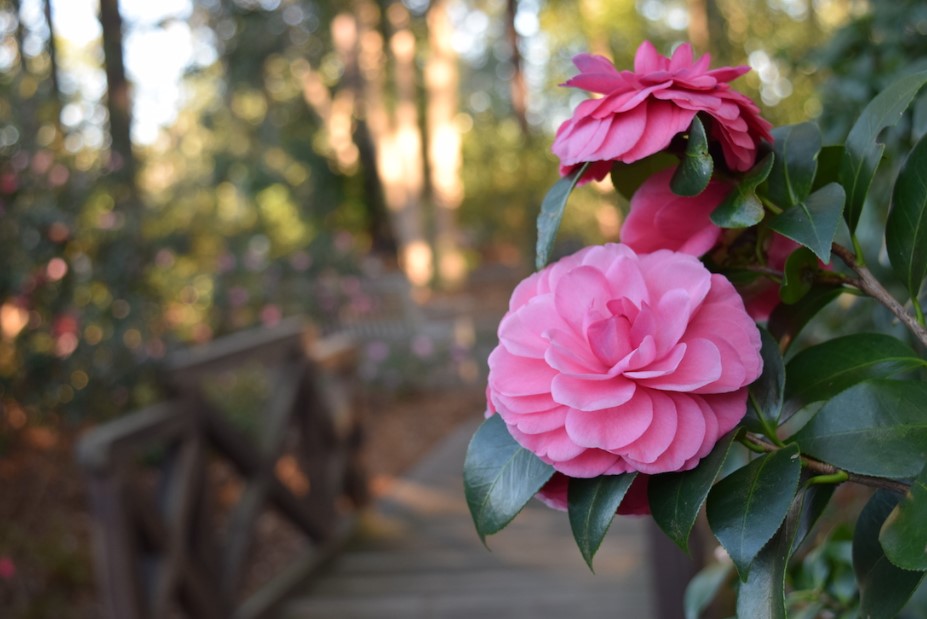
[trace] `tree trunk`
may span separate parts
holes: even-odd
[[[100,20],[102,31],[105,70],[107,83],[107,94],[106,103],[109,116],[109,125],[111,141],[110,154],[111,164],[118,177],[130,188],[131,196],[135,195],[134,187],[136,166],[132,150],[131,135],[131,108],[130,87],[125,72],[123,49],[122,19],[119,11],[118,0],[100,0]]]
[[[425,68],[426,108],[426,127],[428,139],[428,167],[431,193],[435,210],[435,247],[437,255],[438,276],[441,283],[453,286],[462,282],[466,274],[466,264],[459,246],[459,235],[456,223],[458,210],[463,198],[463,188],[460,174],[462,162],[462,139],[455,121],[458,110],[458,95],[459,79],[456,54],[452,44],[453,28],[448,17],[446,0],[433,0],[427,16],[429,51],[429,58]]]
[[[20,135],[20,144],[23,150],[31,155],[35,149],[35,135],[38,123],[35,110],[33,106],[22,100],[20,84],[23,80],[36,79],[31,73],[24,51],[25,30],[21,17],[21,0],[12,0],[12,5],[17,21],[14,35],[19,59],[19,73],[16,85],[12,90],[12,95],[16,100],[13,105],[14,116]]]
[[[424,185],[424,165],[422,132],[419,123],[417,77],[415,61],[416,41],[411,29],[408,10],[399,2],[391,2],[386,11],[389,28],[388,46],[381,28],[381,8],[372,0],[353,0],[353,13],[342,13],[332,21],[334,47],[346,69],[338,88],[330,90],[320,75],[306,63],[303,73],[304,98],[326,123],[333,162],[346,171],[359,160],[364,166],[364,175],[373,170],[376,178],[365,176],[369,199],[382,200],[393,232],[392,236],[380,235],[381,240],[389,245],[394,238],[400,266],[414,285],[425,286],[434,276],[434,253],[427,239],[423,201]],[[387,102],[387,67],[392,67],[391,106]]]
[[[527,133],[529,129],[526,113],[527,91],[523,68],[523,61],[519,46],[519,37],[515,26],[518,4],[518,0],[507,0],[506,11],[506,33],[511,55],[510,61],[512,66],[512,77],[510,83],[510,95],[513,112],[523,132]]]
[[[51,0],[44,0],[44,15],[49,34],[47,47],[49,58],[49,73],[51,88],[51,98],[54,109],[53,108],[55,126],[59,136],[61,136],[62,130],[60,119],[60,115],[62,103],[58,71],[58,59],[55,29],[53,21],[53,17]]]
[[[393,85],[395,104],[392,113],[387,109],[385,71],[387,63],[383,38],[379,30],[379,10],[368,0],[362,0],[356,4],[359,27],[361,81],[363,90],[360,95],[376,154],[377,169],[399,249],[399,263],[414,286],[426,286],[434,275],[432,248],[426,238],[422,199],[424,180],[421,132],[418,121],[415,58],[415,38],[410,28],[408,12],[401,3],[392,3],[387,10],[390,34],[388,47],[393,61]]]
[[[710,39],[708,5],[709,0],[687,0],[689,17],[688,30],[688,36],[690,41],[698,54],[703,54],[710,51]]]

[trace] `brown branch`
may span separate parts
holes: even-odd
[[[834,242],[831,250],[859,277],[849,282],[863,292],[875,299],[891,311],[918,339],[927,348],[927,330],[917,322],[917,318],[907,312],[901,304],[889,293],[864,265],[857,263],[856,257],[852,251]]]
[[[896,480],[876,477],[867,475],[856,474],[802,454],[801,456],[802,466],[812,472],[819,475],[831,475],[842,473],[846,475],[847,481],[875,488],[885,488],[903,494],[907,493],[911,487],[907,484]],[[747,433],[744,438],[749,441],[751,445],[767,453],[777,452],[781,448],[773,444],[764,437],[751,433]]]

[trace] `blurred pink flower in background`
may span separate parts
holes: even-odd
[[[16,575],[16,566],[12,559],[8,556],[0,556],[0,580],[10,580]]]
[[[690,469],[745,415],[747,387],[762,371],[759,332],[731,283],[721,275],[711,274],[695,256],[666,250],[639,255],[623,244],[588,247],[529,276],[516,287],[499,328],[499,344],[489,356],[489,407],[503,417],[514,440],[562,473],[578,478],[635,471],[651,474]]]
[[[719,143],[726,163],[733,171],[749,170],[755,163],[757,146],[760,140],[773,141],[770,132],[771,124],[761,117],[758,106],[746,96],[731,89],[728,83],[750,70],[747,66],[725,67],[708,71],[711,57],[707,54],[695,61],[691,45],[682,43],[669,58],[663,56],[646,40],[637,50],[633,71],[620,71],[605,57],[587,54],[576,55],[574,62],[580,73],[563,84],[603,95],[580,103],[572,117],[559,126],[551,151],[560,158],[560,173],[565,176],[583,163],[592,163],[581,181],[600,180],[607,175],[614,161],[630,163],[666,149],[676,134],[686,131],[697,113],[704,112],[709,140]]]
[[[434,342],[429,336],[420,334],[413,337],[410,345],[410,349],[414,355],[420,359],[429,359],[435,352]]]
[[[723,230],[710,220],[711,213],[724,199],[732,188],[728,183],[713,179],[703,192],[696,196],[690,197],[679,196],[670,190],[670,182],[675,168],[653,174],[637,190],[630,200],[630,211],[621,228],[620,235],[621,241],[639,253],[645,253],[663,249],[667,249],[697,256],[705,255],[717,242]]]

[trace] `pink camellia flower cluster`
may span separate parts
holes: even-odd
[[[761,374],[760,335],[733,286],[721,275],[711,274],[695,256],[666,250],[640,255],[622,243],[588,247],[529,276],[516,287],[498,331],[499,343],[489,357],[488,393],[490,409],[501,415],[515,441],[567,476],[586,477],[635,471],[652,474],[690,469],[710,451],[719,438],[741,420],[746,410],[747,386]]]
[[[582,164],[592,163],[581,181],[600,180],[607,175],[614,161],[630,163],[666,149],[675,135],[686,130],[697,113],[702,112],[708,120],[706,128],[710,140],[719,144],[727,166],[734,171],[746,171],[755,164],[757,145],[761,139],[772,141],[770,133],[771,124],[760,116],[759,108],[749,98],[731,89],[728,83],[750,70],[745,66],[708,70],[711,58],[707,54],[695,61],[690,44],[679,45],[670,58],[660,55],[651,43],[644,41],[637,50],[633,71],[620,71],[605,57],[586,54],[575,56],[574,63],[581,73],[563,84],[603,95],[579,104],[572,116],[559,127],[551,150],[559,157],[561,174],[566,175]]]

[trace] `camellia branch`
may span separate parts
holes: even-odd
[[[803,467],[819,476],[832,478],[835,483],[847,481],[875,488],[885,488],[903,494],[909,491],[910,485],[896,480],[852,473],[805,455],[800,455]],[[744,436],[745,446],[754,451],[769,453],[777,451],[781,448],[773,444],[765,437],[752,433],[748,433]]]
[[[913,333],[923,345],[927,348],[927,330],[918,321],[916,317],[907,312],[901,304],[890,294],[872,274],[867,267],[858,262],[852,251],[834,242],[832,246],[832,252],[838,256],[859,277],[850,283],[885,306]]]

